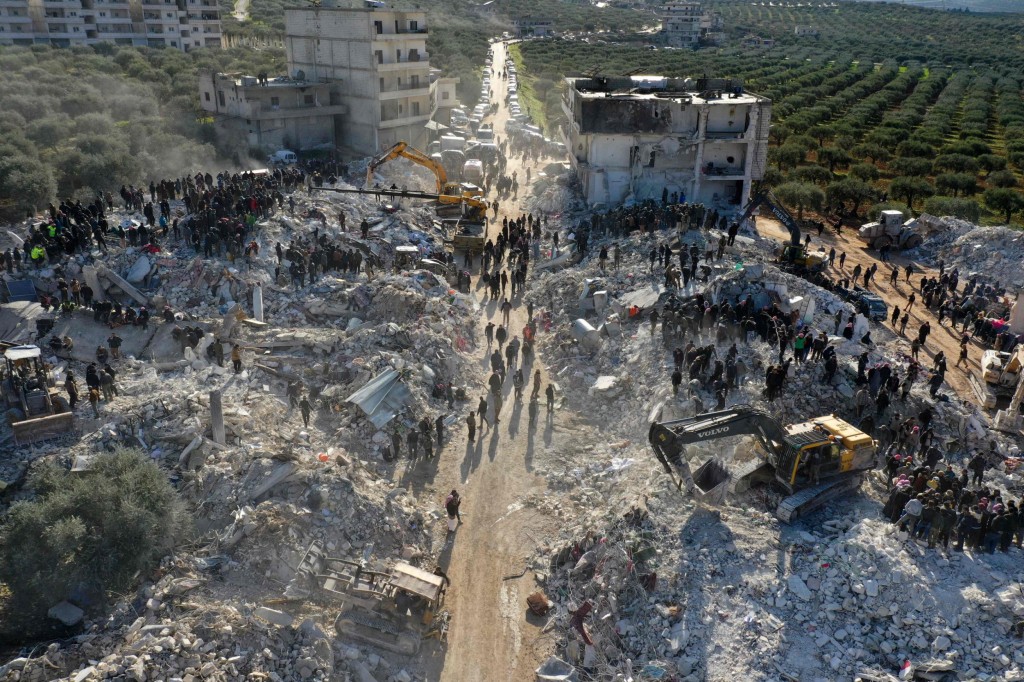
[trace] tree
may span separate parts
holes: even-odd
[[[878,179],[880,174],[878,169],[874,164],[868,163],[861,163],[851,166],[849,172],[849,176],[867,182],[872,182]]]
[[[57,187],[51,169],[38,159],[25,156],[4,145],[0,145],[0,216],[11,221],[23,219],[28,212],[44,206],[57,195]]]
[[[798,220],[802,220],[805,208],[820,210],[825,200],[825,193],[818,187],[813,184],[802,182],[787,182],[775,188],[774,193],[786,206],[796,207],[798,214]]]
[[[902,176],[925,177],[931,174],[933,169],[933,163],[930,159],[918,157],[902,157],[893,160],[889,165],[890,169],[895,173]]]
[[[872,163],[887,161],[890,157],[889,151],[880,145],[871,143],[863,143],[853,147],[852,152],[854,156]]]
[[[807,134],[816,139],[819,147],[824,147],[826,141],[835,138],[835,131],[830,124],[818,124],[811,127],[807,132]]]
[[[977,190],[976,176],[968,173],[944,173],[936,177],[935,182],[937,190],[944,193],[952,193],[954,198],[958,197],[960,193],[967,195],[975,194]]]
[[[86,474],[73,473],[55,464],[42,465],[29,480],[37,495],[32,501],[13,505],[0,535],[0,581],[10,588],[4,621],[16,618],[20,627],[38,628],[49,607],[78,591],[99,602],[111,590],[124,591],[142,574],[152,569],[187,531],[189,521],[183,504],[159,467],[137,450],[120,448],[111,453],[99,454]]]
[[[935,196],[926,199],[923,206],[924,212],[937,216],[951,216],[974,223],[978,222],[980,218],[980,207],[976,201],[969,199],[960,199],[942,196]]]
[[[920,141],[910,140],[906,140],[898,144],[896,151],[898,157],[928,157],[933,155],[934,151],[931,145]]]
[[[934,163],[934,167],[939,170],[944,170],[952,172],[976,172],[978,169],[978,162],[974,159],[968,156],[961,154],[944,154],[937,157]]]
[[[1006,168],[1007,160],[1003,157],[992,154],[984,154],[977,157],[977,161],[980,167],[985,173],[987,179],[993,172],[1000,171]]]
[[[986,206],[993,211],[999,212],[1005,215],[1005,222],[1009,224],[1014,213],[1024,210],[1024,197],[1018,192],[1012,189],[1006,188],[994,188],[985,191],[983,196]]]
[[[935,193],[932,185],[922,178],[918,177],[902,176],[892,179],[889,188],[890,195],[905,198],[907,205],[913,207],[916,199],[930,196]]]
[[[995,171],[988,176],[986,180],[987,184],[994,187],[1008,188],[1017,186],[1018,182],[1015,174],[1007,169]]]
[[[836,147],[827,147],[819,150],[817,154],[818,161],[825,164],[830,172],[834,173],[837,166],[844,167],[848,165],[853,159],[851,155],[843,149]]]
[[[826,188],[826,197],[830,206],[841,206],[849,202],[851,212],[855,217],[859,207],[862,203],[874,199],[877,193],[872,187],[863,181],[848,177],[832,183]]]
[[[834,174],[829,171],[820,165],[813,164],[798,167],[790,174],[793,179],[802,182],[809,182],[823,186],[825,186],[834,179]]]
[[[773,148],[772,153],[773,159],[777,166],[778,170],[782,171],[788,168],[796,166],[803,162],[805,155],[805,150],[800,146],[787,143],[779,147]]]

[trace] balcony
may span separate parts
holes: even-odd
[[[709,180],[730,180],[743,179],[745,176],[744,166],[717,166],[709,163],[704,165],[702,171],[702,175]]]
[[[248,118],[260,120],[327,116],[344,115],[349,111],[347,105],[343,104],[317,106],[313,105],[291,106],[273,106],[260,103],[253,103],[250,107]]]
[[[404,40],[413,37],[421,36],[425,37],[429,32],[425,27],[417,30],[410,30],[406,29],[395,32],[374,33],[372,37],[373,41],[383,41]]]
[[[421,53],[418,57],[411,59],[407,56],[403,57],[398,60],[393,60],[375,64],[377,72],[388,72],[401,71],[418,68],[429,69],[429,54]]]
[[[380,90],[379,97],[380,100],[392,100],[413,97],[429,96],[429,86],[420,84],[416,86],[394,86]]]
[[[709,130],[705,132],[705,139],[711,141],[740,140],[745,139],[745,131],[711,131]]]
[[[428,121],[430,117],[429,112],[425,112],[421,114],[413,116],[402,116],[394,118],[380,119],[379,128],[388,128],[399,127],[409,125],[421,125]]]

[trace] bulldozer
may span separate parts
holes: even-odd
[[[40,348],[33,345],[16,345],[4,344],[4,364],[0,374],[0,388],[3,394],[7,421],[11,425],[16,445],[24,445],[60,436],[74,431],[73,415],[68,404],[55,387],[55,382],[42,361]]]
[[[923,243],[923,239],[917,229],[917,221],[913,219],[904,221],[904,214],[897,210],[882,210],[877,221],[862,225],[858,231],[858,237],[872,248],[877,250],[889,246],[895,247],[902,250],[915,248]]]
[[[748,406],[737,406],[732,408],[665,422],[652,421],[649,431],[649,441],[655,455],[678,489],[687,491],[700,501],[710,504],[721,504],[727,492],[741,493],[758,483],[768,483],[785,494],[775,512],[777,517],[784,522],[792,521],[822,504],[859,486],[865,472],[875,467],[877,444],[869,435],[834,415],[823,416],[804,422],[784,426],[768,414]],[[735,474],[718,458],[709,459],[692,473],[684,455],[684,446],[741,435],[754,436],[756,457]]]
[[[297,573],[312,589],[302,593],[322,602],[341,602],[341,609],[335,620],[335,630],[340,637],[375,646],[401,655],[412,656],[417,654],[424,639],[435,637],[442,643],[446,643],[451,614],[443,606],[449,580],[443,573],[431,572],[399,560],[387,571],[370,570],[367,566],[369,552],[364,550],[361,560],[329,556],[320,541],[313,541],[300,563]]]

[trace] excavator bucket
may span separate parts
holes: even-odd
[[[732,477],[728,470],[722,462],[716,458],[712,458],[703,463],[693,474],[693,494],[697,501],[710,505],[719,505],[723,503]]]

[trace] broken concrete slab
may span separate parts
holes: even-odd
[[[284,627],[290,627],[294,621],[294,617],[284,612],[266,607],[260,607],[254,610],[253,615],[276,625]]]
[[[81,621],[84,617],[84,611],[73,604],[65,600],[51,607],[47,612],[47,616],[52,619],[57,620],[66,626],[70,627],[75,625]]]
[[[149,305],[149,298],[142,293],[126,280],[119,275],[103,265],[97,265],[97,271],[98,275],[106,279],[121,289],[126,294],[142,305]]]

